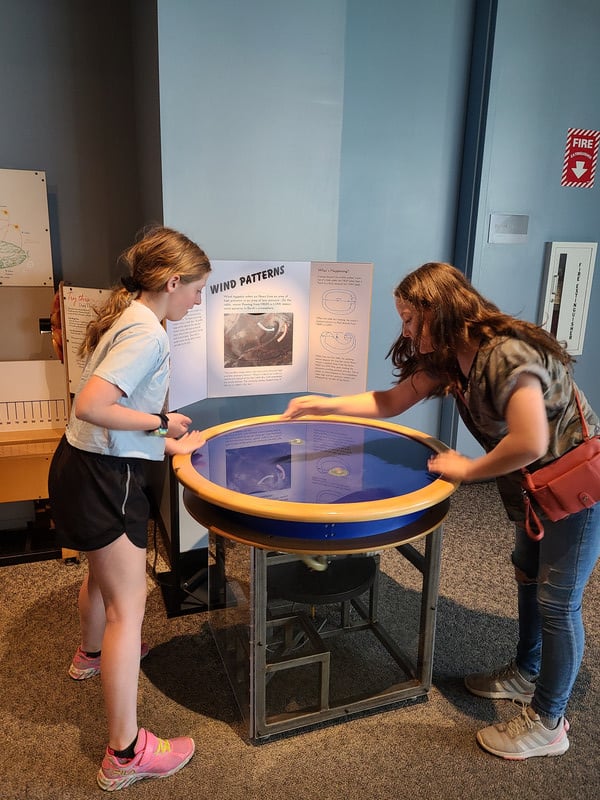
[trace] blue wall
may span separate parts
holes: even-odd
[[[334,260],[336,255],[340,145],[343,107],[345,0],[254,0],[248,4],[232,0],[161,0],[158,5],[158,21],[164,206],[165,221],[185,229],[199,240],[213,259],[241,259]]]
[[[452,261],[453,257],[474,5],[468,0],[431,0],[417,4],[383,0],[373,3],[348,1],[345,59],[346,69],[341,163],[338,259],[375,262],[368,388],[387,388],[392,382],[391,364],[384,357],[400,329],[391,293],[403,275],[428,260]],[[429,400],[402,416],[401,423],[437,435],[439,426],[439,402]]]
[[[375,262],[368,388],[388,387],[393,376],[384,355],[399,329],[390,293],[401,276],[427,259],[455,260],[455,230],[465,223],[458,205],[475,9],[496,8],[488,104],[484,117],[481,182],[477,185],[471,263],[458,265],[472,270],[473,282],[506,311],[537,321],[546,241],[596,241],[600,238],[597,189],[572,189],[559,186],[568,127],[600,128],[600,56],[600,3],[584,0],[427,0],[418,4],[393,0],[303,0],[257,0],[243,4],[230,0],[159,0],[158,13],[163,181],[165,220],[194,234],[214,259],[243,258],[333,259]],[[489,245],[486,238],[491,212],[529,215],[529,241],[519,245]],[[577,360],[577,378],[594,404],[600,408],[600,376],[593,366],[593,351],[600,338],[600,321],[591,313],[584,354]],[[429,401],[403,416],[402,423],[439,434],[439,404]],[[600,279],[596,274],[591,308],[597,307]]]
[[[507,311],[537,321],[539,293],[544,263],[544,243],[551,241],[598,241],[600,237],[600,179],[592,189],[568,188],[560,185],[567,131],[570,126],[600,130],[600,49],[597,42],[600,29],[600,4],[594,0],[526,0],[500,0],[497,13],[483,171],[473,278],[483,292],[490,295]],[[488,216],[495,211],[529,215],[528,242],[518,245],[487,244]],[[587,344],[598,341],[598,328],[591,318]],[[600,278],[594,282],[596,290],[600,292]],[[597,383],[594,394],[600,399]]]
[[[479,202],[476,214],[472,279],[479,289],[506,311],[536,322],[544,271],[545,243],[555,241],[600,241],[600,178],[597,174],[594,188],[586,189],[560,186],[567,132],[570,127],[600,130],[600,49],[597,42],[600,31],[600,4],[595,0],[498,0],[497,8]],[[600,409],[600,378],[596,355],[600,341],[600,320],[596,312],[600,302],[600,266],[596,266],[583,354],[576,357],[575,376],[596,409]],[[529,215],[528,240],[522,244],[489,244],[487,240],[490,213],[511,213]],[[464,452],[472,452],[466,431],[457,443]]]
[[[399,330],[391,292],[403,274],[427,259],[452,259],[471,38],[473,0],[428,0],[417,5],[388,0],[366,3],[359,0],[255,0],[251,3],[163,0],[158,4],[162,153],[165,220],[198,238],[212,258],[374,261],[375,265],[368,388],[389,387],[393,377],[385,354]],[[432,401],[405,415],[403,423],[437,434],[439,405]]]

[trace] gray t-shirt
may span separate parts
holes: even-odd
[[[530,469],[538,468],[562,455],[581,442],[583,437],[581,423],[573,391],[575,385],[566,366],[552,355],[540,353],[536,348],[518,339],[509,337],[497,337],[482,343],[472,365],[464,393],[467,411],[461,399],[457,398],[457,407],[466,426],[487,452],[494,448],[508,433],[505,415],[506,406],[520,374],[525,373],[536,375],[541,383],[549,426],[549,446],[546,455],[531,465]],[[521,486],[521,472],[518,470],[496,480],[509,517],[517,522],[524,519]],[[581,390],[576,387],[590,434],[600,433],[600,422]]]
[[[78,391],[93,374],[119,387],[124,394],[119,402],[124,406],[151,413],[157,413],[163,411],[169,380],[169,340],[165,330],[152,310],[134,300],[101,339],[85,365]],[[109,430],[77,419],[73,410],[66,431],[67,440],[75,447],[90,452],[122,457],[133,457],[159,461],[164,458],[164,439],[147,435],[144,431]]]

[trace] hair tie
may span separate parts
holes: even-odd
[[[134,293],[138,291],[142,288],[139,282],[132,276],[121,277],[121,283],[126,289],[129,293]]]

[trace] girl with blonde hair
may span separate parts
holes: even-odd
[[[106,791],[121,789],[141,779],[171,775],[183,767],[194,754],[194,741],[186,736],[163,740],[137,724],[137,695],[140,659],[148,654],[148,646],[140,640],[146,600],[146,550],[149,513],[146,470],[151,461],[162,461],[166,455],[192,452],[204,443],[199,431],[190,431],[191,418],[165,409],[169,377],[169,340],[162,321],[178,321],[199,302],[211,265],[203,250],[183,234],[161,225],[145,231],[142,237],[122,254],[118,262],[126,273],[87,329],[80,353],[87,358],[66,431],[52,460],[49,477],[49,496],[58,538],[63,546],[87,553],[88,570],[79,593],[81,640],[68,672],[73,679],[81,680],[101,674],[108,726],[108,744],[96,781]]]

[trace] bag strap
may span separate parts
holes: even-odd
[[[580,417],[583,435],[584,441],[590,438],[589,432],[582,408],[578,392],[574,386],[574,394],[578,410]]]
[[[528,492],[524,488],[522,492],[525,511],[525,529],[528,537],[535,541],[538,541],[542,539],[544,535],[544,529],[542,521],[536,513],[532,505]]]

